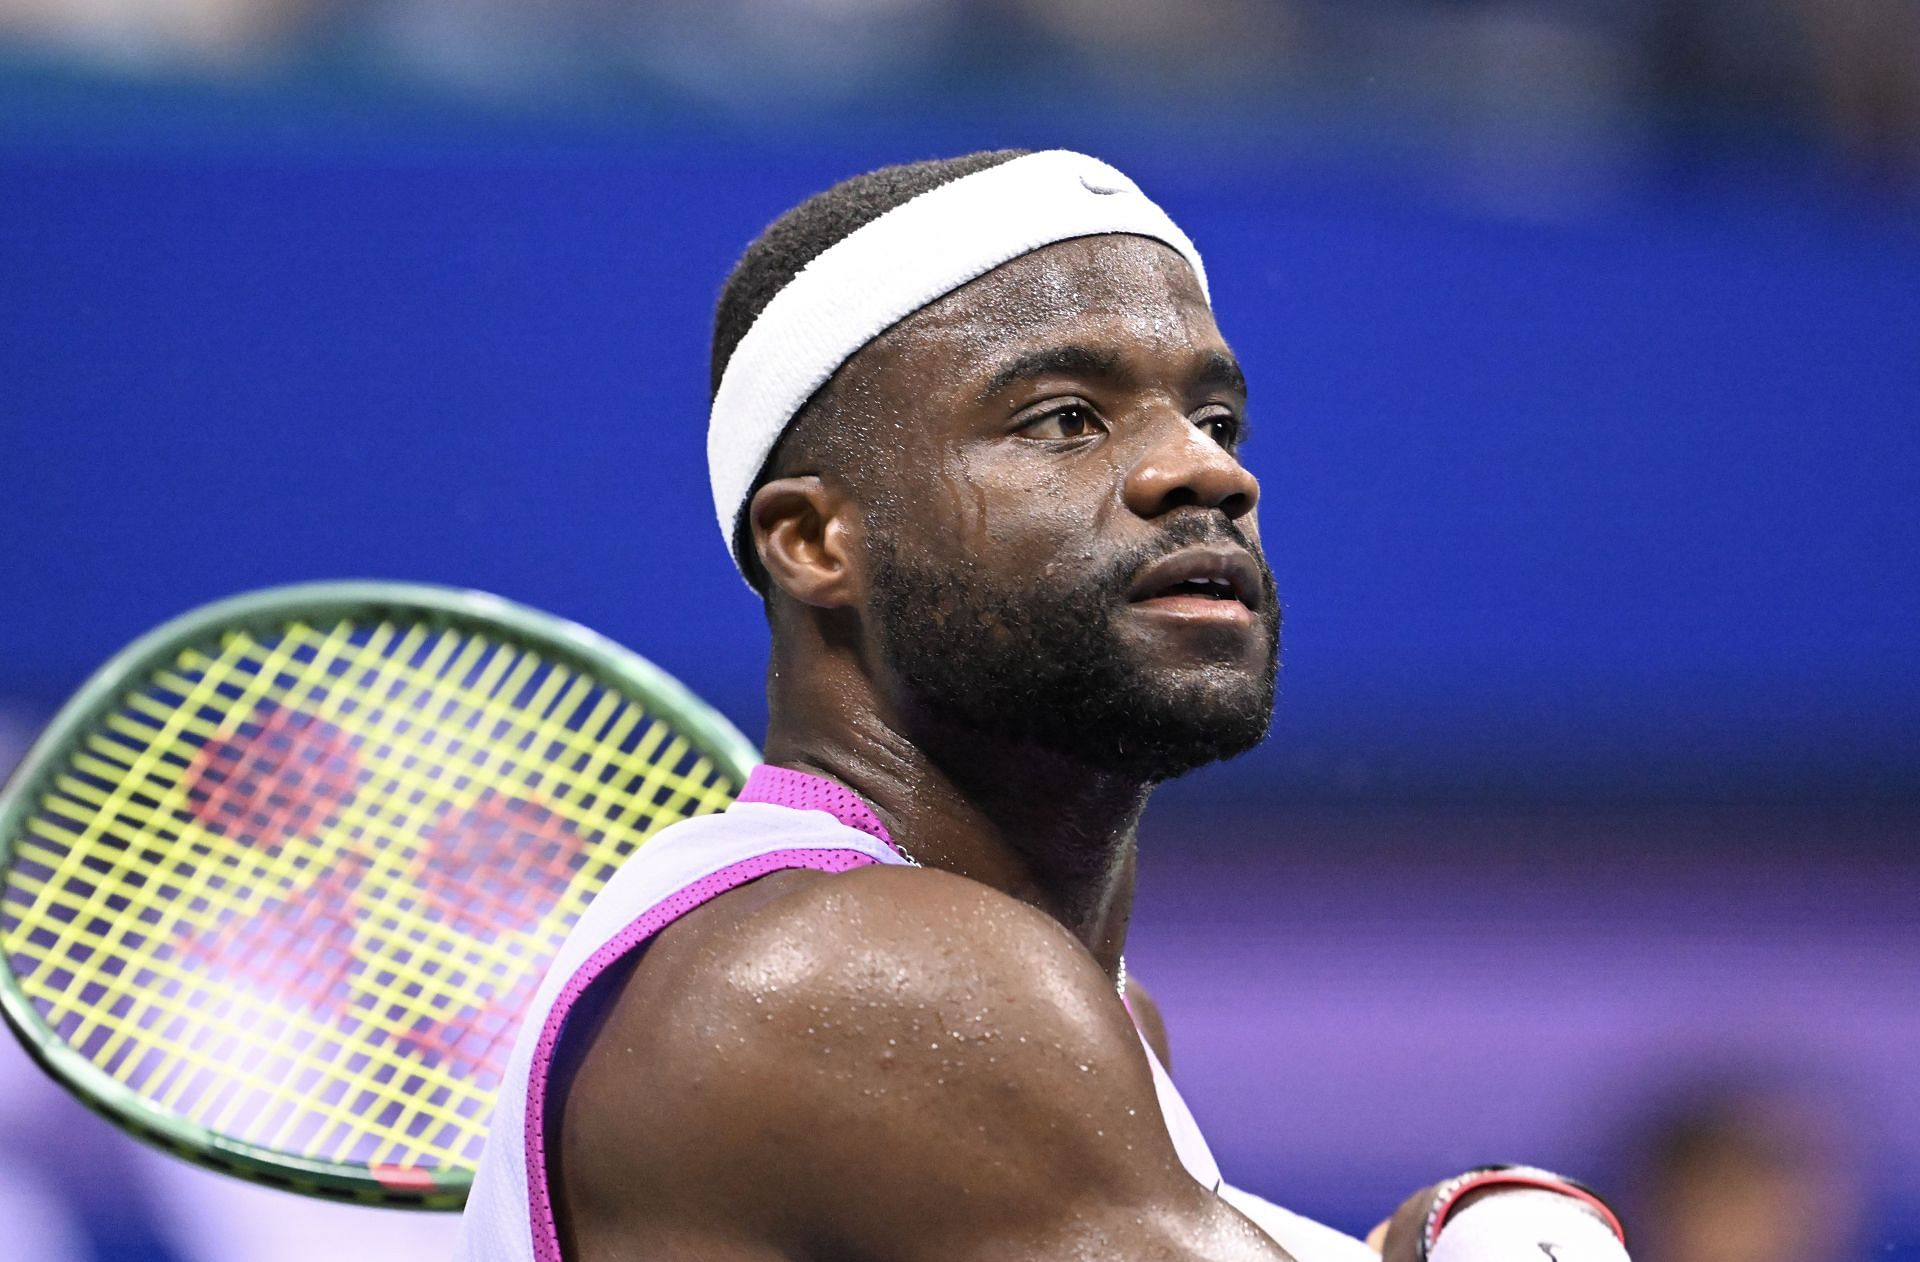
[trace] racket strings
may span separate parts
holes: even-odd
[[[247,1080],[248,1075],[232,1076],[229,1064],[227,1077],[216,1074],[211,1075],[213,1085],[206,1087],[207,1092],[221,1092],[227,1098],[232,1098],[235,1094],[232,1089],[237,1083]],[[152,1084],[164,1099],[171,1100],[178,1096],[187,1084],[195,1081],[189,1077],[176,1073],[171,1083]],[[176,971],[170,980],[191,985],[204,980],[190,973],[183,975]],[[214,1024],[232,1033],[232,1028],[227,1022],[218,1020],[233,1004],[221,1003],[221,1012],[210,1014],[216,1018]],[[218,1130],[231,1120],[225,1114],[216,1113],[206,1119]],[[346,1128],[352,1128],[358,1120],[354,1114],[342,1112],[336,1119]],[[150,1026],[151,1022],[135,1021],[126,1024],[126,1032],[133,1033]],[[264,892],[276,887],[256,881],[251,883],[254,888]],[[369,1049],[362,1047],[357,1050],[357,1059],[364,1061],[369,1059],[365,1054]],[[210,1095],[202,1095],[202,1102],[209,1105],[213,1103]],[[183,900],[177,900],[171,905],[178,907],[189,905]],[[221,670],[217,667],[209,673],[209,677],[217,677]],[[364,1108],[370,1102],[362,1100],[355,1103]],[[310,1029],[302,1033],[310,1036],[314,1032]],[[294,1042],[301,1043],[309,1040],[303,1038]],[[127,1076],[123,1071],[120,1075],[123,1079]],[[195,1083],[197,1089],[204,1085]],[[250,883],[242,881],[243,887]],[[186,1049],[190,1052],[201,1049]],[[287,1042],[283,1035],[281,1042]],[[204,903],[204,899],[195,901]],[[113,1049],[108,1048],[109,1055]]]
[[[68,1044],[122,1082],[208,1129],[317,1161],[417,1167],[472,1164],[505,1052],[536,979],[587,902],[645,835],[678,817],[724,807],[735,787],[685,736],[600,680],[513,644],[445,628],[346,622],[319,628],[296,622],[265,638],[230,632],[219,644],[185,651],[123,699],[75,753],[26,827],[0,893],[0,945],[25,990]]]
[[[403,819],[398,822],[398,834],[405,836],[411,836],[417,830],[418,822],[410,819]],[[496,1038],[505,1031],[499,1028],[503,1024],[498,1021],[491,1023],[496,1027],[494,1033]],[[425,982],[427,980],[417,976],[412,979],[416,984]],[[511,958],[512,952],[508,950],[507,955],[509,964],[513,962]],[[256,884],[255,888],[264,889],[269,888],[265,885]],[[399,854],[403,848],[395,847],[394,852]],[[524,973],[524,967],[520,970]]]

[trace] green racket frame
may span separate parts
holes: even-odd
[[[227,630],[266,632],[298,619],[386,618],[398,615],[433,626],[486,628],[569,666],[586,667],[671,724],[736,784],[761,760],[757,748],[729,721],[670,675],[637,654],[582,625],[485,592],[369,579],[294,584],[244,593],[191,610],[138,638],[104,664],[54,717],[0,790],[0,872],[12,864],[15,839],[76,746],[119,701],[128,685],[205,637]],[[464,1204],[473,1178],[469,1170],[436,1171],[429,1183],[411,1191],[380,1182],[365,1167],[304,1159],[225,1136],[153,1106],[60,1039],[0,960],[0,1013],[35,1062],[86,1105],[124,1130],[182,1158],[251,1181],[329,1199],[420,1209],[457,1210]]]

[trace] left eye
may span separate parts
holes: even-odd
[[[1230,415],[1218,414],[1204,417],[1195,421],[1196,426],[1206,432],[1221,446],[1230,451],[1234,449],[1240,437],[1241,427],[1238,421]]]
[[[1098,421],[1091,408],[1077,404],[1060,408],[1038,418],[1022,429],[1026,436],[1047,439],[1072,439],[1088,436],[1098,431]]]

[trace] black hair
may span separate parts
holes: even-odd
[[[817,256],[862,227],[920,195],[952,181],[1027,154],[1027,150],[1007,149],[887,166],[847,179],[795,206],[773,222],[748,246],[726,280],[716,307],[710,366],[710,391],[715,394],[737,345],[774,296]],[[746,501],[793,456],[815,457],[834,444],[834,428],[819,415],[819,392],[798,411],[753,481]],[[744,503],[736,517],[732,537],[733,552],[752,586],[765,597],[768,593],[768,579],[754,549]]]

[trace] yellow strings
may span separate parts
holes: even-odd
[[[0,897],[0,941],[25,989],[70,1045],[157,1105],[207,1129],[298,1156],[342,1163],[469,1167],[477,1156],[496,1086],[487,1063],[500,1060],[513,1029],[500,1029],[492,1045],[463,1033],[491,1003],[525,1003],[544,965],[593,895],[644,836],[679,818],[725,807],[736,787],[680,733],[604,683],[518,646],[442,628],[341,623],[322,630],[296,623],[268,641],[230,632],[213,651],[188,650],[136,688],[81,742],[28,826]],[[298,717],[282,735],[336,729],[347,737],[361,773],[350,797],[315,798],[301,828],[249,841],[196,816],[189,775],[206,746],[271,716]],[[489,792],[493,800],[537,804],[577,838],[581,860],[562,894],[536,885],[524,907],[500,893],[465,904],[459,918],[489,920],[480,937],[455,924],[446,889],[428,898],[418,880],[434,830],[454,825]],[[209,968],[181,943],[217,944],[242,924],[279,916],[276,931],[335,923],[310,901],[332,894],[352,916],[350,989],[335,1005],[276,992],[277,981]],[[420,1029],[457,1046],[452,1056],[410,1042]],[[291,751],[281,771],[321,775]],[[321,959],[315,974],[332,978],[347,962]],[[277,943],[296,957],[326,944]],[[350,889],[337,874],[355,864]]]

